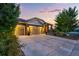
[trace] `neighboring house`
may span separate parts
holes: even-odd
[[[52,29],[52,27],[53,25],[48,23],[41,19],[35,17],[35,18],[28,19],[28,20],[23,19],[19,19],[18,23],[15,30],[15,35],[19,36],[20,35],[26,35],[39,34],[47,34],[48,30],[51,29]],[[49,27],[50,27],[51,28],[49,28]]]

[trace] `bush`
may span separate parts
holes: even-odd
[[[17,40],[16,36],[9,33],[7,34],[3,33],[0,37],[0,55],[1,55],[5,56],[3,55],[7,56],[11,56],[14,55],[12,56],[22,55],[22,51],[20,50],[19,45],[17,42]]]
[[[64,36],[64,32],[60,32],[60,31],[56,29],[54,30],[53,31],[53,35],[58,36]]]

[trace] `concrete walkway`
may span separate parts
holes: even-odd
[[[26,56],[73,56],[71,55],[75,56],[79,56],[79,41],[67,39],[53,36],[41,34],[42,35],[38,35],[24,36],[20,36],[19,39],[18,39],[21,46],[22,51],[23,51]]]

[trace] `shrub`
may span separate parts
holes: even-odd
[[[21,51],[18,43],[17,40],[16,36],[12,34],[9,33],[5,34],[5,33],[1,35],[3,36],[0,36],[0,55],[4,55],[2,56],[6,55],[4,56],[16,55],[14,56],[18,55],[22,55],[22,51]]]

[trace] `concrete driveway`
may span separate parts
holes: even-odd
[[[71,55],[76,56],[78,56],[79,54],[79,41],[67,39],[53,36],[41,34],[42,35],[38,35],[24,36],[20,36],[19,39],[18,39],[21,46],[22,51],[23,51],[26,56],[73,56]]]

